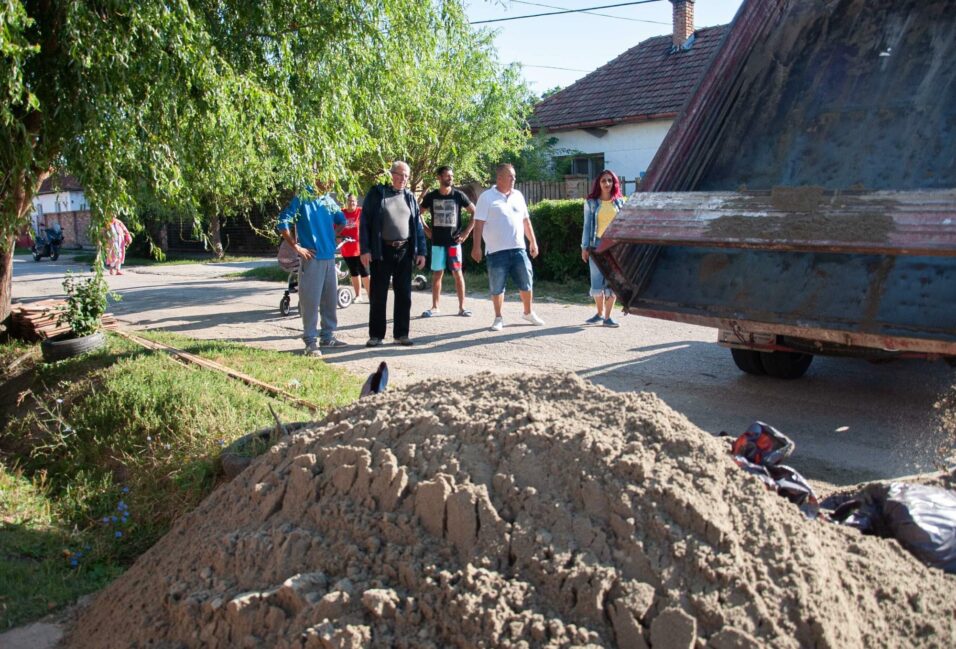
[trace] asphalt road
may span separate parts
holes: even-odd
[[[716,330],[630,316],[621,318],[622,328],[585,327],[582,323],[593,311],[586,306],[539,302],[535,309],[547,324],[538,328],[520,321],[520,304],[510,301],[505,306],[505,330],[489,332],[493,314],[485,286],[469,286],[468,305],[476,314],[471,318],[458,317],[454,296],[443,296],[444,315],[427,319],[416,317],[430,306],[430,295],[422,291],[413,295],[411,334],[416,343],[411,349],[391,344],[366,350],[368,306],[360,303],[339,311],[339,337],[351,345],[325,355],[325,360],[366,376],[383,359],[388,361],[393,383],[404,385],[490,371],[573,372],[615,391],[651,390],[705,431],[740,433],[754,420],[763,420],[791,436],[798,446],[790,464],[810,478],[840,485],[936,470],[940,447],[952,454],[952,443],[940,429],[933,405],[954,383],[954,370],[941,362],[907,361],[878,365],[858,360],[817,358],[804,378],[790,382],[744,375],[736,369],[727,350],[716,345]],[[220,338],[293,353],[301,352],[301,322],[296,314],[282,318],[277,309],[284,287],[276,283],[230,279],[223,276],[265,261],[242,263],[127,268],[126,275],[109,278],[110,286],[124,297],[110,310],[134,329],[159,328],[201,338]],[[14,299],[25,301],[62,295],[61,279],[67,268],[84,271],[64,258],[55,263],[18,256],[14,263]]]

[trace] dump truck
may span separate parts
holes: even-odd
[[[956,360],[956,0],[745,0],[701,81],[658,150],[643,183],[605,232],[595,258],[628,313],[714,327],[740,371],[789,379],[803,376],[815,355],[863,357],[877,362],[904,357]]]

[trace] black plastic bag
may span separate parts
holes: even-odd
[[[878,484],[869,485],[862,490],[858,497],[838,507],[832,515],[832,519],[859,529],[864,533],[895,539],[915,556],[927,564],[941,569],[948,573],[956,574],[956,492],[931,486],[893,482],[888,485]]]

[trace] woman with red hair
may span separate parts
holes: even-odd
[[[590,274],[590,294],[595,301],[597,313],[584,322],[589,325],[602,324],[606,327],[616,327],[620,326],[611,316],[616,297],[608,285],[605,278],[591,256],[605,230],[625,203],[618,177],[611,170],[605,170],[596,178],[584,204],[584,221],[581,246],[583,261],[589,264]]]

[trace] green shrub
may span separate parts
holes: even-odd
[[[101,317],[105,312],[108,305],[108,299],[119,300],[119,295],[111,292],[101,272],[86,279],[78,279],[71,271],[67,271],[63,284],[64,291],[67,295],[67,304],[66,309],[61,315],[58,322],[68,324],[73,334],[78,337],[91,335],[99,330],[101,323]]]
[[[539,246],[539,257],[534,261],[536,279],[556,281],[563,281],[580,278],[587,275],[587,267],[582,263],[580,246],[583,223],[583,200],[579,199],[569,200],[546,200],[538,203],[530,208],[531,219]]]

